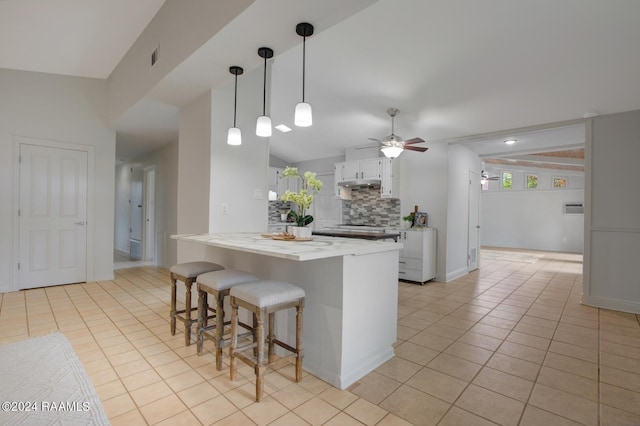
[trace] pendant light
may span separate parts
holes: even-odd
[[[302,95],[302,102],[297,104],[295,110],[295,117],[294,122],[296,126],[303,127],[307,127],[312,125],[312,110],[311,105],[305,102],[305,67],[306,45],[306,37],[313,35],[314,27],[308,23],[299,23],[296,27],[296,33],[303,38],[303,56]]]
[[[262,47],[258,49],[258,55],[264,59],[263,89],[263,112],[262,116],[258,117],[256,125],[256,135],[262,137],[270,137],[272,134],[272,130],[271,121],[270,117],[266,115],[266,84],[267,62],[267,58],[272,58],[274,54],[273,50],[267,47]]]
[[[235,77],[234,102],[234,116],[233,127],[229,128],[228,132],[227,143],[229,145],[241,145],[241,131],[236,125],[237,96],[237,76],[243,74],[243,68],[236,66],[231,66],[229,69],[230,73],[234,75]]]

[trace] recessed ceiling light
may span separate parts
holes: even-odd
[[[508,145],[512,145],[516,143],[516,139],[508,139],[503,142]]]
[[[291,131],[292,129],[287,126],[283,124],[280,124],[274,127],[281,132],[286,133]]]

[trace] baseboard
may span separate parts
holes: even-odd
[[[582,302],[583,304],[594,307],[608,309],[625,312],[636,314],[640,314],[640,303],[636,302],[617,299],[607,298],[594,296],[588,297],[583,295]]]
[[[450,272],[446,274],[446,278],[445,282],[450,282],[467,274],[468,274],[468,269],[469,268],[465,267],[459,269],[455,271]]]

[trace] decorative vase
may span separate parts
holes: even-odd
[[[292,227],[291,228],[291,233],[297,238],[302,239],[306,239],[310,238],[312,234],[312,230],[309,228],[305,226],[294,226]]]

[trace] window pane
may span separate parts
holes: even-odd
[[[512,187],[512,174],[509,172],[503,172],[502,175],[502,188],[505,189],[511,189]]]
[[[553,187],[556,188],[566,188],[567,181],[566,178],[553,178]]]
[[[538,177],[535,175],[527,175],[527,188],[530,189],[534,189],[538,187]]]

